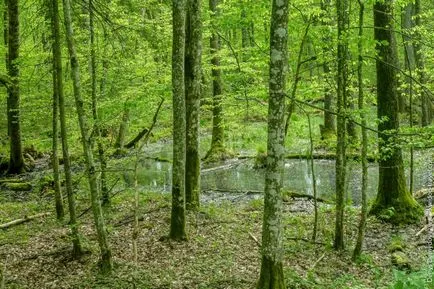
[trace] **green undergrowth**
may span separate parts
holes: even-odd
[[[0,260],[9,260],[5,277],[7,288],[44,288],[61,280],[65,284],[64,288],[236,288],[253,288],[259,275],[261,231],[263,200],[259,199],[237,203],[225,202],[202,204],[198,213],[188,213],[187,219],[188,241],[183,243],[172,242],[164,238],[169,233],[170,215],[170,194],[139,191],[139,203],[140,231],[138,241],[138,264],[134,264],[132,252],[132,224],[134,208],[134,190],[129,188],[113,197],[111,206],[104,209],[115,265],[114,271],[108,276],[99,275],[97,269],[98,249],[90,212],[79,218],[79,228],[83,243],[92,253],[77,261],[70,260],[68,250],[70,246],[68,227],[66,221],[60,222],[55,220],[54,215],[36,220],[2,231],[0,235]],[[375,241],[384,243],[379,250],[366,250],[357,264],[351,261],[352,240],[347,236],[355,236],[359,211],[349,207],[346,213],[347,249],[339,254],[332,249],[335,210],[331,205],[320,205],[317,244],[311,242],[313,215],[308,201],[291,200],[284,203],[284,216],[283,220],[285,257],[284,263],[287,288],[389,288],[393,282],[398,282],[393,273],[388,256],[388,239]],[[0,222],[6,222],[23,216],[53,210],[51,199],[39,199],[36,193],[25,201],[17,202],[10,201],[1,203]],[[78,213],[84,212],[88,205],[84,179],[83,188],[78,191]],[[369,221],[375,227],[385,226],[370,217]]]

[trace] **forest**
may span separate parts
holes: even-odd
[[[0,288],[81,288],[208,289],[358,288],[421,289],[434,288],[433,198],[434,148],[434,2],[417,0],[101,0],[5,0],[1,1],[0,88]]]

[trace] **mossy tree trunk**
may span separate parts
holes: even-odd
[[[81,91],[79,71],[79,65],[75,47],[72,25],[70,0],[63,0],[64,16],[66,31],[66,36],[71,66],[71,74],[73,82],[73,91],[81,135],[86,167],[88,178],[91,197],[91,203],[95,226],[101,255],[100,266],[102,272],[106,273],[110,272],[112,268],[111,251],[107,237],[107,233],[103,216],[97,182],[97,178],[94,160],[88,135],[89,131],[84,108],[84,103],[81,95]]]
[[[20,117],[20,94],[19,79],[20,75],[19,64],[20,37],[19,26],[19,0],[7,0],[8,22],[8,53],[7,66],[8,74],[11,80],[8,90],[7,109],[8,128],[10,147],[10,154],[8,170],[8,174],[18,174],[25,171],[25,165],[23,157],[21,136]]]
[[[172,78],[173,100],[173,154],[172,177],[172,201],[171,216],[170,239],[181,241],[186,239],[185,220],[185,179],[186,141],[186,116],[184,70],[185,44],[185,34],[186,0],[173,0],[172,4],[173,32],[172,57]]]
[[[348,0],[338,0],[336,3],[337,7],[338,25],[338,30],[337,77],[337,110],[338,114],[337,119],[337,139],[336,162],[336,209],[335,228],[334,247],[336,250],[340,250],[344,249],[344,224],[345,194],[346,164],[346,122],[345,113],[347,104],[348,66],[348,41],[346,33],[347,29],[347,24],[349,20],[349,9]]]
[[[106,175],[106,171],[107,163],[104,152],[104,149],[101,137],[101,131],[100,120],[98,116],[97,83],[97,70],[95,45],[94,16],[94,7],[93,0],[89,0],[88,4],[89,14],[89,23],[90,45],[90,63],[91,85],[92,113],[94,124],[94,137],[95,135],[98,151],[98,156],[100,163],[100,177],[101,197],[103,205],[110,205],[110,199],[107,184]]]
[[[262,257],[260,277],[257,288],[260,289],[281,289],[285,288],[283,269],[283,257],[282,232],[283,230],[281,221],[282,215],[282,199],[281,192],[283,177],[283,166],[285,127],[285,111],[286,85],[288,65],[287,61],[288,45],[288,26],[289,0],[273,0],[271,19],[270,42],[270,68],[269,91],[268,126],[267,159],[267,163],[265,180],[264,213],[262,231]]]
[[[61,47],[59,9],[58,0],[51,0],[52,10],[52,23],[53,45],[53,73],[55,73],[55,77],[56,83],[54,87],[57,91],[59,103],[60,132],[62,145],[62,154],[64,163],[65,185],[68,203],[69,217],[69,223],[71,230],[71,238],[73,246],[72,254],[73,258],[77,258],[81,256],[83,252],[79,235],[76,213],[76,207],[73,189],[71,168],[68,143],[68,133],[66,123],[66,119],[65,104],[63,86],[63,77]]]
[[[212,113],[212,134],[211,147],[207,154],[206,158],[213,159],[214,156],[219,159],[219,155],[225,151],[224,144],[223,112],[222,101],[222,82],[219,53],[220,53],[221,42],[217,33],[213,31],[210,38],[210,50],[212,56],[211,60],[212,70],[213,102]],[[218,8],[219,0],[210,0],[209,4],[211,15],[211,19],[215,19],[219,14]]]
[[[56,212],[56,216],[58,220],[62,220],[64,217],[64,212],[63,199],[61,191],[59,171],[58,145],[59,135],[59,93],[57,77],[58,77],[56,69],[57,68],[55,50],[58,48],[54,47],[57,45],[55,38],[56,38],[56,27],[55,27],[57,19],[55,21],[54,17],[59,17],[53,14],[58,10],[59,7],[54,7],[53,1],[47,2],[49,10],[48,16],[51,22],[52,44],[52,50],[53,58],[52,62],[53,68],[52,72],[53,84],[53,99],[52,110],[53,114],[52,121],[52,163],[53,171],[55,204]],[[57,9],[55,12],[55,8]]]
[[[422,45],[420,40],[416,40],[414,44],[415,58],[418,75],[419,84],[426,85],[427,79],[425,68],[425,60],[424,55],[422,49]],[[431,124],[432,120],[432,101],[424,89],[425,88],[420,88],[420,97],[422,114],[421,115],[421,122],[422,126],[427,126]],[[417,39],[421,38],[420,32],[416,29],[420,29],[422,25],[422,19],[421,2],[420,0],[416,0],[414,5],[415,13],[416,31]]]
[[[326,85],[324,92],[324,124],[321,130],[321,136],[324,140],[336,134],[335,120],[335,116],[331,112],[333,109],[333,91],[330,84],[334,83],[331,76],[331,70],[326,56],[328,56],[330,52],[331,48],[332,38],[329,32],[325,32],[329,30],[328,26],[332,24],[329,21],[322,20],[321,24],[325,27],[324,31],[325,31],[324,35],[322,39],[323,43],[323,48],[324,60],[322,65],[325,79]],[[322,19],[328,19],[331,15],[330,9],[331,9],[331,0],[322,0],[321,5],[322,15],[323,15]]]
[[[399,129],[398,97],[397,82],[397,73],[396,68],[398,65],[397,46],[393,30],[394,24],[393,6],[394,4],[392,0],[387,0],[383,1],[377,1],[374,5],[374,13],[375,39],[377,42],[377,58],[376,62],[377,78],[377,117],[381,120],[378,125],[379,149],[380,153],[379,168],[379,183],[377,196],[370,213],[381,217],[388,216],[387,220],[393,223],[406,223],[418,220],[422,213],[422,209],[407,190],[404,173],[404,168],[401,149],[397,142],[397,133]],[[391,209],[391,214],[388,213]]]
[[[200,107],[201,85],[201,32],[202,28],[201,21],[201,0],[187,0],[187,9],[185,31],[185,88],[186,110],[186,178],[185,182],[186,198],[186,205],[188,209],[195,210],[199,209],[200,173],[199,138],[199,119]]]

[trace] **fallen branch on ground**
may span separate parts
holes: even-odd
[[[115,227],[119,227],[134,222],[134,215],[132,215],[125,217],[125,218],[114,225]],[[169,207],[168,205],[164,205],[162,206],[154,209],[148,210],[149,211],[143,213],[138,219],[139,222],[144,220],[145,216],[146,215]]]
[[[261,247],[261,244],[255,236],[250,232],[248,232],[249,235],[252,240],[255,241],[256,244],[260,247]]]
[[[301,238],[289,237],[285,239],[295,241],[301,241],[310,243],[318,245],[325,245],[327,244],[323,242],[319,242],[317,241],[313,242],[312,240],[305,238]]]
[[[38,218],[42,218],[43,217],[52,214],[49,212],[44,212],[46,213],[42,213],[30,216],[26,216],[23,218],[14,220],[0,225],[0,229],[7,229],[14,226],[25,223]]]
[[[314,196],[307,194],[300,193],[294,192],[288,192],[284,195],[287,197],[292,198],[304,198],[309,200],[313,200],[315,199]],[[316,200],[318,202],[326,203],[330,203],[330,201],[323,199],[319,197],[317,197]]]
[[[217,189],[208,189],[201,191],[204,192],[218,192],[234,194],[244,194],[248,195],[257,194],[261,194],[265,193],[263,191],[249,190],[244,191],[242,190],[233,190],[219,189],[215,188]]]

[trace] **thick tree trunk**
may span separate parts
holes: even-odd
[[[106,171],[107,163],[104,152],[104,149],[101,138],[101,134],[100,121],[98,116],[97,93],[97,79],[96,72],[97,68],[96,59],[95,43],[94,22],[94,7],[93,0],[89,0],[88,4],[89,14],[89,21],[90,43],[90,61],[91,83],[92,108],[92,112],[94,123],[94,128],[95,134],[98,150],[98,155],[100,163],[100,168],[101,172],[100,179],[101,188],[102,204],[106,205],[110,204],[110,199],[106,179]]]
[[[378,124],[379,149],[381,157],[379,163],[379,181],[377,198],[371,209],[371,213],[380,216],[388,215],[384,211],[393,208],[393,213],[387,220],[393,223],[406,223],[418,220],[422,213],[421,208],[407,190],[404,174],[404,168],[401,149],[397,145],[397,133],[399,129],[398,97],[397,84],[397,73],[396,69],[398,60],[397,51],[397,46],[393,30],[393,0],[388,0],[384,1],[379,1],[374,4],[374,15],[375,39],[377,42],[377,52],[378,54],[376,63],[377,75],[377,118],[383,120]]]
[[[18,0],[7,0],[8,14],[8,60],[7,62],[8,74],[11,80],[11,83],[8,90],[7,108],[8,126],[10,146],[10,154],[8,170],[8,174],[18,174],[24,172],[25,166],[22,151],[22,147],[20,121],[20,99],[19,76],[20,78],[19,61],[20,38],[19,31],[19,7]]]
[[[268,127],[267,162],[265,181],[264,212],[262,232],[262,259],[260,277],[257,288],[260,289],[281,289],[285,288],[282,259],[283,260],[282,232],[283,230],[281,221],[282,215],[282,199],[281,192],[283,177],[283,159],[284,153],[285,123],[286,79],[288,67],[287,60],[288,46],[288,26],[289,0],[274,0],[273,5],[271,19],[270,42],[270,69],[269,92]]]
[[[64,163],[65,185],[67,195],[69,214],[69,223],[71,230],[71,236],[73,247],[72,254],[73,258],[77,258],[81,256],[83,252],[79,235],[76,213],[75,197],[73,191],[72,177],[68,143],[68,133],[66,123],[65,103],[64,99],[62,63],[61,49],[60,26],[58,0],[51,0],[52,10],[52,31],[54,40],[53,45],[53,62],[54,64],[53,71],[56,75],[56,85],[53,85],[57,91],[59,102],[60,131],[62,144],[62,154]]]
[[[219,55],[221,43],[220,44],[220,39],[217,33],[212,32],[210,39],[210,47],[212,58],[211,58],[213,85],[213,107],[212,112],[213,122],[211,146],[206,158],[213,158],[213,156],[217,156],[225,151],[224,146],[223,112],[222,101],[222,81],[220,63],[220,57]],[[211,18],[214,19],[218,14],[218,7],[219,0],[210,0],[209,5],[211,13]]]
[[[199,136],[199,120],[201,85],[201,36],[201,0],[187,0],[186,30],[185,61],[185,88],[186,110],[186,179],[185,183],[186,197],[186,205],[188,209],[195,210],[199,209],[200,175]]]
[[[103,273],[107,273],[111,271],[112,267],[111,254],[111,250],[107,238],[107,232],[105,226],[98,190],[96,171],[93,155],[88,137],[88,126],[85,115],[83,99],[81,98],[80,85],[79,68],[73,35],[70,0],[63,0],[64,7],[64,19],[65,23],[68,48],[71,66],[71,74],[73,82],[73,92],[75,100],[77,113],[81,135],[84,154],[89,183],[93,215],[100,249],[101,258],[100,266]]]
[[[348,83],[347,79],[348,75],[348,40],[346,37],[347,25],[349,18],[349,9],[348,0],[337,0],[338,26],[338,46],[337,61],[338,65],[337,78],[337,110],[338,114],[337,119],[337,140],[336,163],[336,212],[335,227],[334,248],[338,250],[344,249],[344,220],[345,198],[346,163],[346,123],[345,114],[347,103],[347,87]]]
[[[54,17],[59,17],[54,15],[55,11],[57,13],[54,8],[58,8],[53,5],[52,1],[47,3],[49,10],[48,16],[51,22],[51,31],[53,40],[52,43],[52,48],[53,58],[52,62],[53,68],[52,72],[53,84],[53,104],[52,108],[53,113],[52,122],[52,165],[53,169],[54,189],[56,216],[58,220],[62,220],[64,218],[64,214],[63,199],[61,191],[59,171],[58,146],[59,134],[58,126],[59,120],[59,95],[56,66],[57,68],[55,50],[56,49],[55,45],[57,44],[55,39],[56,35],[56,29],[55,25],[56,25]]]
[[[172,4],[173,8],[173,35],[172,58],[172,78],[173,100],[173,157],[172,180],[172,204],[171,215],[170,238],[177,241],[186,240],[185,219],[185,180],[186,140],[186,116],[185,93],[184,73],[185,41],[185,36],[186,0],[173,0]]]

